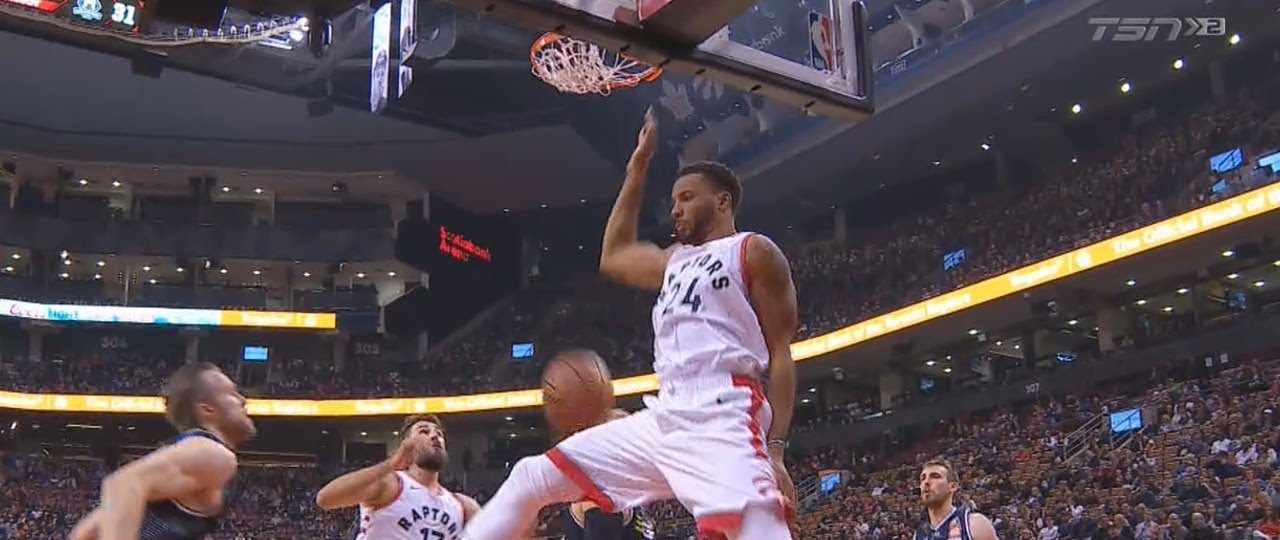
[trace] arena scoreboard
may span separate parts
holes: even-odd
[[[455,205],[438,196],[432,196],[430,200],[429,218],[425,227],[423,240],[430,243],[428,268],[434,273],[447,273],[451,271],[470,273],[492,271],[492,266],[513,263],[515,258],[506,238],[510,233],[491,220]]]
[[[450,229],[448,225],[440,224],[436,225],[439,241],[437,245],[437,256],[449,259],[454,262],[466,263],[471,262],[484,263],[492,263],[492,254],[491,247],[484,243],[480,243],[469,237],[465,233]]]
[[[413,203],[406,218],[399,223],[396,238],[396,258],[430,274],[430,300],[431,304],[455,306],[439,319],[436,332],[446,332],[451,320],[460,317],[466,318],[468,310],[477,310],[502,297],[516,285],[522,259],[520,232],[503,219],[474,212],[452,203],[439,194],[433,194],[425,200]],[[421,204],[428,204],[429,208],[423,212]]]
[[[85,26],[102,29],[127,33],[135,33],[141,28],[147,0],[0,0],[0,3],[22,6]]]

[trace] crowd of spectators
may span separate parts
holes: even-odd
[[[849,244],[808,250],[791,260],[804,324],[801,337],[810,337],[879,314],[1215,201],[1210,189],[1219,180],[1207,171],[1210,151],[1239,145],[1254,157],[1280,148],[1280,79],[1274,78],[1260,85],[1241,88],[1229,98],[1208,102],[1097,142],[1093,151],[1062,167],[1048,167],[1044,178],[954,200],[933,200],[891,223],[862,228]],[[489,389],[528,386],[550,353],[567,340],[599,349],[611,363],[615,375],[633,375],[649,370],[651,335],[643,330],[651,298],[600,282],[553,289],[558,295],[544,289],[518,295],[524,308],[490,317],[483,331],[472,332],[433,352],[437,357],[478,359],[483,368],[511,362],[508,348],[515,342],[535,342],[539,354],[513,371],[533,376],[492,379]],[[1275,174],[1249,169],[1226,178],[1236,192],[1275,181]],[[943,271],[941,260],[948,246],[965,246],[967,257],[958,267]],[[615,321],[618,329],[603,328]]]
[[[862,227],[848,243],[805,250],[792,261],[802,312],[802,337],[816,335],[1208,203],[1224,193],[1205,165],[1210,152],[1241,145],[1252,156],[1280,149],[1280,77],[1256,85],[1241,87],[1234,95],[1162,117],[1132,130],[1118,130],[1072,164],[1048,168],[1045,178],[923,203],[891,223]],[[339,371],[329,355],[308,356],[302,364],[286,351],[271,365],[271,373],[250,391],[266,395],[356,397],[449,394],[530,387],[551,353],[563,345],[591,346],[609,360],[615,376],[635,375],[651,370],[650,296],[603,283],[591,282],[541,287],[521,292],[491,309],[487,317],[437,345],[424,359],[402,362],[358,358]],[[0,357],[0,370],[7,369],[15,388],[84,392],[153,393],[156,385],[123,381],[162,381],[165,362],[139,363],[134,354],[82,350],[79,358],[63,357],[53,364],[18,353]],[[1276,180],[1273,173],[1250,170],[1224,178],[1230,193]],[[944,271],[940,261],[945,250],[965,245],[966,259],[956,267]],[[533,343],[533,358],[514,360],[511,348],[514,343]],[[94,378],[78,377],[86,363],[104,375]],[[123,369],[137,377],[116,377]]]
[[[1207,164],[1211,149],[1240,145],[1259,152],[1274,149],[1273,132],[1280,123],[1280,78],[1262,86],[1241,89],[1230,99],[1206,103],[1189,112],[1149,124],[1134,133],[1116,133],[1111,141],[1100,141],[1096,155],[1079,157],[1078,162],[1051,169],[1047,179],[1033,184],[1016,184],[963,201],[945,202],[941,208],[925,207],[918,213],[878,229],[860,230],[856,242],[848,246],[819,250],[792,262],[807,335],[816,335],[927,298],[1174,215],[1209,202],[1206,198],[1191,196],[1189,189],[1209,177]],[[950,246],[964,246],[967,258],[958,266],[945,272],[940,261]]]
[[[961,501],[990,516],[1001,539],[1243,540],[1274,535],[1280,526],[1280,361],[1244,360],[1215,356],[1170,362],[1131,378],[1104,383],[1079,396],[1041,396],[986,412],[952,418],[848,446],[826,447],[792,459],[792,475],[803,480],[825,471],[844,471],[843,487],[806,501],[800,524],[802,539],[907,539],[924,523],[917,490],[918,466],[927,459],[945,457],[961,477]],[[348,536],[355,516],[350,512],[319,512],[312,499],[320,484],[339,472],[310,467],[244,466],[230,490],[224,528],[214,539],[241,540],[304,538],[334,540]],[[0,540],[64,537],[77,518],[95,506],[105,466],[97,459],[0,454]],[[658,523],[659,539],[692,539],[691,519],[679,505],[668,502],[647,507],[646,514]],[[1120,435],[1092,419],[1134,408],[1143,410],[1144,429]],[[545,510],[536,534],[555,538],[557,508]]]
[[[1198,357],[1155,370],[1147,377],[1120,382],[1091,395],[1029,404],[980,417],[948,421],[920,445],[887,460],[869,459],[866,454],[829,450],[819,456],[822,468],[852,470],[856,479],[804,517],[805,539],[903,538],[914,533],[923,522],[916,482],[920,464],[939,455],[950,461],[960,473],[963,499],[991,518],[1001,538],[1054,540],[1099,538],[1139,540],[1246,539],[1261,531],[1273,536],[1280,497],[1280,459],[1280,391],[1278,362],[1208,365]],[[1132,435],[1114,435],[1106,423],[1076,439],[1074,433],[1096,416],[1133,408],[1143,409],[1147,429]]]
[[[962,500],[991,518],[1001,538],[1021,540],[1240,540],[1280,536],[1280,361],[1242,363],[1212,356],[1169,363],[1139,377],[1110,382],[1079,396],[1044,396],[973,416],[963,416],[851,446],[826,447],[793,458],[792,474],[810,481],[822,471],[845,471],[844,487],[805,500],[800,536],[810,540],[910,538],[923,523],[915,479],[922,461],[942,456],[954,464],[962,480]],[[1207,173],[1210,153],[1239,145],[1252,157],[1280,149],[1280,78],[1275,78],[1104,138],[1071,163],[1046,167],[1042,178],[925,202],[891,222],[860,228],[849,242],[793,253],[792,265],[801,304],[804,337],[817,335],[1276,180],[1274,173],[1245,168],[1220,177]],[[203,355],[241,378],[252,394],[275,396],[371,397],[452,394],[531,386],[551,352],[569,345],[591,347],[608,359],[617,377],[651,369],[650,297],[598,281],[542,286],[519,293],[492,308],[486,317],[413,362],[395,362],[387,356],[351,356],[342,365],[318,342],[287,347],[259,372],[216,350]],[[30,354],[27,331],[0,321],[0,375],[5,391],[156,394],[167,373],[183,360],[183,342],[168,330],[147,330],[135,347],[108,347],[94,340],[49,340],[41,355]],[[0,540],[60,538],[95,504],[106,466],[98,459],[0,453]],[[244,466],[228,495],[227,518],[218,539],[347,538],[355,518],[351,512],[320,512],[312,499],[317,488],[336,472],[308,466]],[[691,538],[691,518],[678,504],[661,502],[645,510],[668,540]],[[828,408],[817,426],[857,422],[877,408],[875,395]],[[1110,412],[1142,409],[1146,428],[1120,435],[1090,422]],[[139,217],[158,222],[195,222],[181,212],[157,203]],[[312,207],[281,217],[288,226],[309,227]],[[944,271],[943,253],[964,245],[965,261]],[[544,511],[537,533],[553,536],[555,508]],[[531,358],[514,361],[511,345],[532,343]],[[372,212],[366,227],[386,227],[384,216]],[[335,302],[332,295],[312,298],[316,306]],[[0,290],[25,286],[6,278]],[[487,489],[471,487],[482,501]]]

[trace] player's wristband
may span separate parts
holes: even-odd
[[[771,439],[767,441],[767,447],[772,448],[776,447],[785,450],[789,448],[789,442],[785,439]]]

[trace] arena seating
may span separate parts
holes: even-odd
[[[933,458],[946,458],[961,474],[962,499],[993,519],[1000,538],[1018,539],[1095,538],[1148,540],[1190,538],[1228,540],[1255,538],[1255,530],[1276,531],[1280,506],[1280,390],[1280,362],[1271,360],[1234,367],[1206,367],[1199,358],[1168,363],[1147,375],[1111,383],[1094,394],[1031,402],[972,417],[946,420],[912,440],[901,440],[890,446],[876,440],[856,448],[826,448],[798,459],[793,468],[796,478],[823,470],[853,471],[853,480],[803,514],[801,538],[817,540],[902,538],[911,536],[923,523],[917,488],[920,463]],[[1072,432],[1097,415],[1132,408],[1145,408],[1164,420],[1116,447],[1094,441],[1074,454],[1062,447]],[[677,506],[665,503],[654,510],[665,519],[668,538],[690,538],[691,519]]]
[[[959,468],[966,499],[992,518],[1002,539],[1232,540],[1280,535],[1280,354],[1267,354],[1258,362],[1205,365],[1201,359],[1177,359],[1146,375],[1105,385],[1086,395],[1047,398],[903,432],[859,445],[826,447],[794,458],[795,477],[810,478],[822,470],[848,470],[853,476],[846,487],[808,502],[801,525],[805,539],[891,539],[912,534],[921,520],[914,487],[921,460],[943,455]],[[881,228],[861,230],[851,245],[810,250],[792,260],[808,337],[1211,202],[1222,195],[1203,182],[1209,149],[1242,144],[1254,155],[1280,148],[1280,79],[1275,79],[1145,126],[1135,134],[1116,135],[1075,164],[1047,167],[1049,174],[1039,181],[925,207]],[[412,370],[378,357],[348,359],[355,367],[341,376],[306,337],[284,347],[276,376],[253,385],[252,393],[274,396],[361,396],[437,395],[531,386],[551,350],[568,344],[593,347],[608,357],[616,376],[649,371],[648,297],[597,282],[539,287],[507,300],[466,334],[447,339]],[[22,330],[11,320],[0,321],[0,375],[5,391],[152,394],[180,357],[178,343],[161,338],[163,330],[137,330],[148,335],[145,346],[125,351],[102,350],[90,339],[59,339],[39,362],[24,357]],[[98,461],[0,453],[0,540],[59,538],[94,504],[105,467]],[[352,521],[351,512],[322,514],[311,504],[315,491],[335,470],[245,466],[233,491],[227,529],[218,539],[344,538]],[[1097,415],[1129,408],[1149,410],[1161,421],[1120,446],[1095,440],[1076,453],[1062,444]],[[689,516],[668,502],[649,509],[660,521],[663,538],[691,538]],[[870,398],[831,410],[798,430],[857,421],[876,407]],[[961,267],[944,272],[939,263],[947,245],[970,245],[972,254]],[[1275,181],[1275,176],[1240,173],[1229,177],[1228,193]],[[535,342],[538,354],[527,363],[510,362],[511,342]],[[1172,318],[1157,334],[1175,336],[1184,322]],[[483,497],[493,486],[467,485],[466,489]],[[545,519],[539,534],[555,535],[555,527]],[[0,292],[22,284],[0,280]],[[69,290],[68,301],[91,301]],[[227,366],[215,352],[208,359]]]
[[[1039,182],[976,195],[966,201],[937,201],[942,207],[922,205],[915,213],[878,229],[859,229],[856,243],[812,250],[791,260],[802,311],[802,337],[817,335],[1060,253],[1213,202],[1204,179],[1209,149],[1238,144],[1251,149],[1251,156],[1280,147],[1280,79],[1272,79],[1262,86],[1242,88],[1233,99],[1204,104],[1131,134],[1115,134],[1111,140],[1098,141],[1094,156],[1084,156],[1076,163],[1049,167],[1050,175]],[[648,297],[605,284],[590,284],[567,290],[563,286],[521,293],[513,303],[523,308],[498,313],[480,330],[433,351],[433,356],[464,356],[484,365],[510,363],[507,348],[514,342],[534,341],[541,362],[565,339],[614,353],[609,358],[616,376],[649,371],[649,335],[625,330],[627,322],[648,316]],[[970,257],[958,268],[943,272],[940,262],[948,244],[969,246]],[[1238,191],[1276,180],[1273,174],[1234,178],[1232,188]],[[599,328],[601,320],[620,320],[621,332]],[[538,332],[530,322],[565,328],[563,332]],[[539,360],[522,364],[523,373],[540,373]],[[495,382],[505,389],[529,384],[529,380]],[[607,308],[610,318],[598,317]],[[639,314],[625,311],[635,305]]]
[[[1273,78],[1260,85],[1240,88],[1231,99],[1207,103],[1143,126],[1136,134],[1114,134],[1078,163],[1047,167],[1050,175],[1039,181],[976,194],[966,200],[934,201],[878,229],[860,229],[856,241],[846,246],[820,248],[792,258],[802,312],[802,336],[816,335],[1124,231],[1212,202],[1217,197],[1203,181],[1209,149],[1241,145],[1254,156],[1280,147],[1280,78]],[[519,293],[466,333],[446,339],[410,370],[383,363],[378,370],[358,369],[338,377],[322,358],[310,358],[307,366],[288,366],[287,381],[252,389],[260,394],[288,396],[362,396],[435,395],[530,387],[550,354],[562,345],[590,346],[608,358],[617,377],[650,371],[651,337],[646,329],[650,297],[601,282],[543,286]],[[48,366],[30,370],[11,356],[2,358],[15,378],[11,388],[57,390]],[[80,380],[63,390],[138,393],[154,392],[150,387],[125,387],[107,378],[90,384]],[[130,370],[158,369],[136,363],[133,356],[85,350],[78,354],[108,366],[123,360]],[[1231,176],[1228,189],[1238,191],[1276,180],[1275,176],[1249,171]],[[966,262],[945,272],[939,263],[947,245],[970,246]],[[533,360],[512,363],[510,345],[516,342],[533,342],[537,353]]]
[[[1280,361],[1270,354],[1255,359],[1207,365],[1199,358],[1171,361],[1137,377],[1107,383],[1088,395],[1048,397],[967,417],[944,420],[911,436],[866,442],[853,447],[827,447],[793,459],[792,471],[798,479],[826,470],[848,470],[853,476],[843,487],[806,508],[801,524],[803,538],[816,540],[901,538],[918,528],[921,517],[914,486],[921,461],[944,456],[959,470],[965,500],[992,518],[1001,538],[1090,538],[1243,540],[1276,529],[1280,487]],[[105,472],[100,461],[0,454],[0,540],[59,537],[96,502],[98,485]],[[244,466],[230,495],[231,509],[222,538],[239,540],[285,538],[339,539],[346,534],[354,516],[349,512],[321,513],[311,504],[315,489],[336,472],[302,468]],[[1075,431],[1097,415],[1140,407],[1161,420],[1122,442],[1093,439],[1078,448],[1066,446]],[[671,502],[647,509],[659,521],[660,539],[691,539],[688,514]],[[550,536],[556,533],[553,509],[546,511],[538,534]]]
[[[1134,537],[1136,529],[1169,522],[1168,514],[1176,514],[1193,529],[1193,514],[1204,513],[1214,537],[1247,538],[1272,504],[1270,498],[1278,486],[1271,481],[1276,466],[1277,430],[1272,412],[1277,398],[1275,362],[1237,367],[1208,378],[1198,359],[1176,367],[1174,379],[1134,392],[1152,380],[1133,381],[1113,392],[1004,412],[979,422],[955,423],[930,452],[919,452],[906,465],[874,472],[863,485],[882,489],[874,501],[867,490],[847,490],[808,518],[827,532],[814,538],[851,538],[855,530],[891,529],[899,523],[909,527],[912,521],[893,513],[911,507],[913,481],[920,459],[939,453],[958,465],[969,487],[965,497],[992,515],[1003,538],[1039,536],[1056,522],[1061,538]],[[1055,445],[1090,416],[1134,407],[1147,408],[1160,414],[1182,416],[1180,421],[1153,427],[1127,445],[1111,450],[1090,446],[1073,459],[1066,459]],[[873,510],[842,521],[822,520],[823,516],[870,505]],[[1220,448],[1211,448],[1207,441],[1220,442]]]

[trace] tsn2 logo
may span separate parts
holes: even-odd
[[[1132,42],[1137,41],[1154,41],[1159,34],[1162,28],[1168,28],[1166,41],[1174,41],[1181,37],[1199,37],[1222,36],[1226,34],[1226,19],[1219,17],[1187,17],[1183,18],[1171,17],[1093,17],[1088,20],[1090,25],[1095,27],[1092,37],[1092,41]]]

